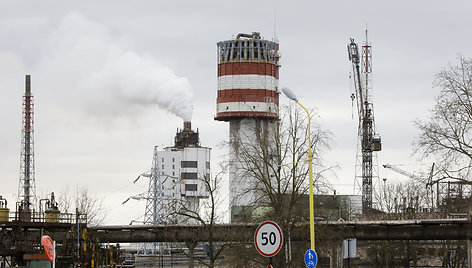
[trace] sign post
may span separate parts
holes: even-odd
[[[260,224],[257,229],[254,236],[254,243],[257,250],[260,254],[266,257],[270,258],[275,255],[279,252],[282,246],[283,242],[283,234],[281,228],[275,222],[267,221]],[[267,268],[272,268],[271,262]]]

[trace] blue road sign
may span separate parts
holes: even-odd
[[[308,268],[312,268],[316,266],[317,262],[317,255],[315,251],[311,249],[310,249],[306,251],[304,259],[305,260],[305,264]]]

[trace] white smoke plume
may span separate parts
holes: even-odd
[[[171,69],[158,62],[149,55],[141,55],[129,49],[103,25],[93,22],[78,13],[71,13],[64,18],[53,35],[45,41],[47,58],[40,60],[38,68],[40,73],[38,77],[60,98],[72,97],[74,102],[91,115],[100,117],[117,116],[134,116],[144,108],[156,105],[182,118],[186,121],[190,121],[192,116],[192,105],[193,93],[187,78],[177,76]]]

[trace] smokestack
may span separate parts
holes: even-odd
[[[31,95],[31,88],[30,75],[26,75],[25,78],[25,95]]]
[[[35,185],[34,148],[34,140],[33,136],[34,132],[34,121],[33,100],[33,96],[31,93],[31,75],[25,75],[25,94],[23,98],[22,142],[21,146],[20,169],[20,180],[18,194],[18,199],[21,203],[22,209],[28,210],[32,208],[35,197]],[[26,221],[28,217],[26,214],[22,216]]]
[[[175,147],[198,147],[200,146],[199,141],[199,133],[192,130],[191,127],[191,121],[185,121],[183,124],[183,130],[182,130],[176,134],[175,139]]]
[[[183,131],[185,132],[189,131],[193,131],[191,129],[191,121],[184,121],[184,127]]]

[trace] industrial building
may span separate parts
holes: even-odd
[[[18,199],[16,203],[8,201],[0,195],[0,226],[2,231],[0,235],[0,267],[18,266],[23,267],[49,267],[49,260],[41,247],[40,240],[42,235],[51,235],[58,243],[56,250],[59,267],[65,267],[97,261],[102,257],[97,255],[91,256],[86,254],[87,250],[95,253],[102,249],[97,245],[91,245],[88,249],[83,240],[86,235],[87,221],[87,216],[79,213],[60,213],[53,191],[46,199],[36,200],[34,148],[34,98],[31,88],[31,75],[25,75],[25,91],[22,102],[22,122],[20,164],[20,173],[18,193]],[[16,209],[10,211],[8,204]],[[34,209],[39,207],[39,211]]]
[[[240,145],[249,144],[256,141],[257,135],[264,135],[275,130],[279,115],[279,62],[280,56],[278,42],[263,39],[257,31],[250,34],[238,34],[235,39],[217,42],[218,66],[218,85],[217,104],[215,120],[229,122],[229,160],[230,164],[229,175],[231,218],[232,222],[244,208],[252,205],[257,197],[254,189],[254,178],[241,173],[241,163],[238,159],[238,149]]]
[[[192,130],[190,121],[185,121],[181,130],[178,129],[174,141],[174,145],[159,151],[158,146],[154,146],[153,162],[150,173],[141,175],[149,178],[149,184],[148,191],[146,196],[140,195],[129,198],[136,199],[146,199],[146,206],[143,221],[133,221],[144,225],[187,224],[198,224],[195,220],[184,215],[198,213],[200,209],[200,199],[207,198],[209,194],[209,190],[205,181],[210,179],[210,154],[211,148],[200,146],[199,133]],[[144,243],[139,246],[136,262],[138,264],[158,262],[161,257],[168,254],[175,250],[175,245],[162,243]]]
[[[132,221],[144,224],[167,224],[186,221],[182,218],[176,217],[176,212],[183,208],[189,210],[198,212],[200,199],[208,197],[209,193],[205,183],[205,179],[210,179],[210,156],[211,148],[200,146],[199,133],[191,130],[191,122],[186,121],[182,130],[178,129],[175,137],[173,146],[166,147],[162,150],[159,150],[158,146],[154,146],[153,160],[150,172],[141,174],[135,182],[141,177],[145,177],[149,178],[149,185],[147,193],[129,197],[124,203],[131,199],[141,200],[142,199],[146,200],[146,207],[144,217],[144,221]]]
[[[198,211],[200,198],[208,198],[209,193],[204,181],[205,178],[210,178],[210,154],[211,148],[200,146],[199,133],[191,130],[191,122],[186,121],[183,128],[176,133],[174,146],[164,148],[164,150],[158,152],[158,166],[162,192],[161,196],[163,196],[168,200],[173,200],[174,203],[180,203],[185,205],[185,208],[194,211]]]
[[[209,197],[210,193],[206,183],[210,178],[211,148],[200,146],[199,131],[192,130],[191,121],[183,122],[183,129],[177,129],[173,145],[162,148],[154,147],[151,171],[140,175],[149,179],[148,193],[129,198],[147,200],[144,218],[140,225],[92,226],[84,213],[61,213],[53,193],[40,200],[35,196],[34,151],[34,116],[30,76],[27,75],[23,102],[20,177],[17,203],[9,202],[0,195],[0,267],[38,267],[49,266],[49,261],[40,242],[43,235],[50,235],[56,242],[56,259],[58,267],[130,267],[124,265],[171,267],[191,267],[196,261],[207,262],[211,251],[232,244],[241,244],[250,252],[257,223],[206,225],[181,215],[185,210],[199,212],[201,200]],[[391,211],[376,211],[373,200],[375,171],[375,153],[381,149],[381,140],[375,131],[369,78],[370,46],[366,41],[361,60],[355,43],[351,39],[349,55],[353,65],[355,88],[352,100],[358,101],[360,151],[359,160],[362,195],[316,195],[314,200],[319,256],[319,267],[343,267],[342,244],[344,239],[357,241],[357,256],[349,257],[343,262],[358,267],[453,267],[448,263],[458,263],[457,267],[464,267],[466,262],[472,263],[470,232],[472,221],[470,217],[470,203],[472,199],[472,186],[469,182],[458,180],[433,179],[434,163],[427,179],[388,164],[383,166],[425,184],[428,205],[422,208],[418,195],[393,199],[394,205]],[[229,170],[231,221],[235,223],[249,210],[265,213],[265,207],[258,207],[256,201],[260,195],[255,184],[257,179],[245,174],[240,152],[244,144],[258,143],[257,137],[274,134],[279,120],[279,42],[264,40],[257,31],[251,34],[238,34],[235,39],[218,42],[218,88],[216,121],[229,122]],[[286,235],[284,258],[298,265],[307,245],[309,197],[301,194],[300,205],[292,209],[300,220]],[[118,244],[112,246],[108,243],[143,243],[142,248],[125,252]],[[231,248],[217,257],[218,264],[224,265],[236,251]],[[288,200],[289,194],[281,196],[282,201]],[[274,175],[267,171],[264,176]]]

